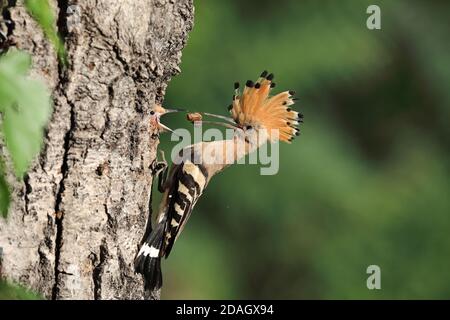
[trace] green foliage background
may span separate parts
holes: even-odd
[[[164,105],[225,114],[231,99],[233,82],[256,78],[263,69],[275,72],[278,90],[294,89],[300,99],[296,107],[306,115],[302,135],[291,145],[281,145],[280,172],[274,176],[261,176],[257,165],[234,166],[212,180],[165,265],[163,298],[206,299],[273,298],[277,299],[332,298],[450,298],[450,245],[448,234],[450,229],[449,170],[449,145],[450,67],[447,16],[450,6],[446,1],[403,0],[387,1],[325,0],[321,1],[217,0],[197,0],[196,5],[196,24],[183,55],[182,73],[170,83]],[[48,15],[34,0],[25,2],[55,46],[63,65],[65,56]],[[371,31],[366,28],[366,9],[369,4],[378,4],[382,11],[382,30]],[[366,267],[372,264],[380,265],[382,272],[382,290],[369,291],[366,287]],[[36,296],[11,284],[0,282],[0,298],[36,298]],[[170,115],[163,121],[171,127],[189,127],[180,115]],[[7,186],[0,171],[0,210],[8,199]],[[160,147],[168,153],[174,144],[166,134]],[[19,175],[26,169],[27,159],[20,168]],[[25,150],[28,160],[35,149]]]
[[[450,298],[450,253],[449,147],[449,143],[450,67],[447,17],[449,3],[444,1],[244,1],[196,1],[196,22],[183,55],[182,73],[170,83],[164,105],[224,114],[233,94],[233,82],[255,79],[264,68],[275,73],[276,90],[294,89],[300,99],[296,107],[306,115],[302,135],[291,145],[281,145],[280,172],[274,176],[260,176],[258,165],[233,166],[212,180],[169,258],[163,265],[165,285],[162,298],[289,298],[368,298]],[[366,267],[372,264],[380,265],[382,274],[382,289],[370,291],[366,287]],[[374,32],[366,28],[368,4],[379,4],[382,14],[382,29]],[[163,120],[171,127],[187,125],[175,115]],[[161,147],[168,152],[175,143],[166,136]]]

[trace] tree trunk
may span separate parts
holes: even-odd
[[[52,4],[58,19],[58,28],[64,39],[70,66],[65,70],[59,66],[55,51],[32,18],[28,15],[21,2],[9,8],[11,19],[14,23],[11,35],[14,45],[31,53],[33,57],[34,74],[45,78],[53,92],[54,111],[45,134],[43,150],[31,167],[24,181],[9,179],[13,189],[13,199],[7,221],[0,221],[0,246],[3,250],[2,273],[8,278],[26,286],[52,299],[143,299],[143,282],[140,275],[134,273],[133,260],[143,233],[149,212],[148,205],[151,191],[152,177],[149,167],[155,158],[158,139],[149,123],[149,111],[155,102],[161,102],[167,85],[171,77],[179,72],[181,52],[193,23],[193,0],[87,0],[73,1],[61,0]]]

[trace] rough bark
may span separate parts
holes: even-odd
[[[58,18],[58,27],[64,38],[70,65],[65,71],[59,64],[54,50],[20,2],[8,9],[14,27],[10,36],[14,45],[33,54],[34,75],[44,77],[53,92],[54,111],[46,132],[43,150],[30,169],[24,181],[9,179],[13,186],[13,199],[7,221],[0,221],[0,245],[3,249],[2,273],[9,278],[43,294],[46,298],[61,299],[143,299],[143,285],[141,277],[134,273],[133,260],[145,228],[152,178],[149,166],[155,157],[158,140],[149,124],[149,111],[155,102],[161,102],[167,85],[172,76],[179,72],[181,52],[193,23],[193,0],[102,0],[64,1],[52,2]]]

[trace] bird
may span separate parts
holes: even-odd
[[[270,94],[275,85],[273,81],[274,75],[264,70],[256,82],[248,80],[242,92],[238,81],[234,85],[234,94],[232,100],[232,104],[228,107],[231,117],[208,113],[194,113],[188,114],[188,120],[197,123],[205,123],[221,125],[233,130],[232,138],[223,140],[211,141],[201,141],[183,148],[173,160],[170,171],[165,160],[155,163],[154,170],[158,177],[158,190],[163,194],[154,227],[146,234],[135,258],[134,265],[136,272],[143,275],[145,291],[152,291],[159,290],[162,286],[161,257],[168,258],[175,243],[186,225],[196,204],[213,176],[260,147],[267,142],[281,141],[291,143],[296,135],[300,135],[300,125],[303,121],[303,115],[291,108],[296,99],[294,91],[284,91],[272,96]],[[159,122],[160,116],[166,113],[165,109],[156,108],[155,115],[155,121]],[[224,121],[209,121],[203,120],[203,115]],[[168,128],[158,123],[161,128],[167,130]]]
[[[150,125],[156,128],[156,129],[158,133],[167,131],[173,133],[175,132],[161,122],[161,117],[170,113],[173,113],[187,111],[184,109],[171,109],[163,107],[161,104],[155,104],[149,113],[150,113]]]

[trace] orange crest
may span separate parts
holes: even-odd
[[[242,94],[240,96],[239,87],[239,83],[235,83],[235,94],[233,97],[233,103],[229,108],[233,118],[236,123],[241,126],[260,126],[266,129],[270,135],[271,130],[278,130],[279,134],[278,140],[289,142],[297,135],[299,135],[299,124],[303,122],[303,115],[291,109],[291,105],[293,105],[295,100],[293,91],[288,91],[282,92],[274,96],[269,95],[271,90],[276,84],[272,81],[274,76],[264,71],[256,83],[248,79]]]

